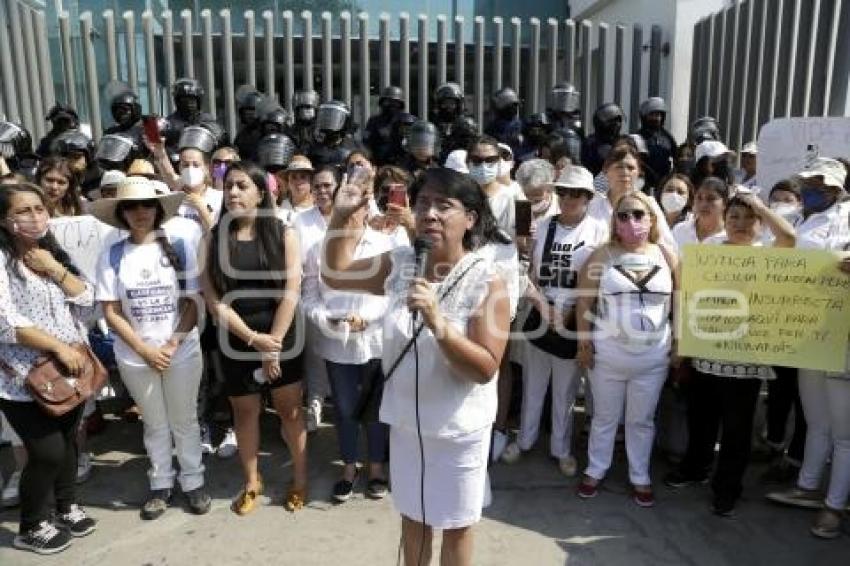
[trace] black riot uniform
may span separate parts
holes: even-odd
[[[478,125],[472,117],[468,115],[464,115],[457,118],[451,128],[451,135],[447,138],[442,138],[439,140],[440,152],[440,162],[444,164],[449,154],[456,150],[467,150],[472,142],[479,136]]]
[[[494,117],[484,128],[484,132],[500,142],[509,145],[516,156],[522,145],[522,135],[523,123],[519,116],[520,100],[515,90],[509,87],[504,87],[493,94],[491,98],[491,107]]]
[[[102,173],[95,160],[95,144],[86,134],[76,129],[72,129],[60,134],[54,141],[51,147],[50,155],[58,155],[64,157],[70,157],[81,154],[85,156],[86,169],[79,171],[75,171],[79,181],[81,192],[85,194],[99,186]]]
[[[57,103],[51,109],[46,116],[46,120],[51,122],[52,128],[40,141],[35,153],[41,158],[51,155],[53,145],[55,140],[62,134],[70,130],[76,130],[79,126],[79,118],[76,111],[68,105]]]
[[[344,102],[333,100],[320,104],[317,111],[316,124],[316,141],[309,147],[307,155],[316,169],[326,165],[340,166],[357,146],[350,134],[351,128],[351,115],[350,110]]]
[[[540,158],[542,155],[541,151],[546,141],[547,137],[554,129],[547,113],[542,112],[529,115],[523,122],[523,142],[519,149],[515,152],[515,158],[517,163],[536,158]]]
[[[555,85],[550,92],[547,101],[547,112],[553,131],[562,130],[571,130],[578,133],[583,139],[585,135],[581,118],[580,93],[571,83],[563,82]]]
[[[401,166],[407,159],[407,154],[405,147],[407,136],[410,129],[418,120],[416,116],[410,113],[402,112],[398,117],[391,130],[391,155],[390,164]]]
[[[176,81],[173,88],[173,97],[176,109],[173,113],[166,117],[164,133],[166,150],[172,161],[176,161],[179,148],[179,142],[183,129],[188,126],[195,125],[205,122],[215,122],[215,118],[210,114],[202,111],[201,107],[204,89],[198,80],[186,78],[181,78]]]
[[[441,139],[439,130],[434,124],[421,120],[414,123],[408,131],[403,145],[406,151],[406,156],[399,165],[413,175],[417,175],[428,168],[439,166],[439,157],[441,153],[440,141]]]
[[[436,126],[442,139],[446,140],[451,136],[453,127],[458,117],[464,115],[464,95],[461,86],[456,83],[448,82],[438,87],[434,92],[434,103],[432,112],[430,122]]]
[[[255,161],[257,157],[257,144],[263,136],[262,125],[258,110],[263,97],[261,93],[249,85],[244,85],[236,91],[237,112],[242,126],[234,139],[234,145],[241,159]]]
[[[318,94],[312,90],[307,91],[301,91],[294,93],[292,104],[294,113],[294,121],[291,131],[291,135],[301,153],[306,153],[310,147],[315,142],[316,120],[317,109],[320,103]]]
[[[28,179],[32,180],[38,167],[39,157],[32,151],[32,137],[28,130],[16,123],[5,121],[0,121],[0,154],[4,159],[11,172],[23,175]]]
[[[652,97],[642,102],[639,109],[641,126],[637,133],[643,138],[647,148],[645,179],[648,186],[657,188],[661,180],[665,178],[672,170],[677,146],[675,139],[664,127],[667,110],[664,100],[659,97]]]
[[[142,154],[141,150],[135,137],[131,132],[118,132],[106,134],[99,141],[95,154],[95,159],[101,170],[119,170],[125,173],[132,161]]]
[[[618,105],[614,103],[605,103],[596,110],[593,117],[594,133],[585,140],[582,147],[582,165],[595,175],[601,172],[604,161],[620,133],[624,119],[624,114]]]
[[[391,163],[396,152],[393,146],[393,126],[405,109],[403,92],[399,86],[388,86],[383,90],[378,103],[381,110],[379,114],[369,118],[363,132],[363,142],[371,151],[376,164],[380,166]]]

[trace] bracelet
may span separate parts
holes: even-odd
[[[257,332],[252,332],[252,334],[247,343],[248,346],[251,347],[254,341],[257,336]]]

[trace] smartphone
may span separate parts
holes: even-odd
[[[153,115],[143,117],[143,125],[145,137],[152,143],[161,143],[161,134],[159,126],[158,117]]]
[[[393,184],[389,186],[387,203],[396,205],[402,207],[406,207],[406,198],[407,192],[405,184]]]
[[[531,231],[532,215],[531,202],[526,200],[515,200],[515,232],[517,236],[531,236]]]

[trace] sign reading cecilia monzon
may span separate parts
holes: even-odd
[[[783,366],[841,372],[845,369],[848,334],[850,330],[850,277],[837,269],[838,255],[824,251],[721,245],[687,245],[683,254],[682,288],[679,298],[679,354],[683,356],[736,362]]]

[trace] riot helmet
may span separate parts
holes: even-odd
[[[201,111],[201,102],[205,92],[203,87],[198,80],[189,78],[181,78],[175,82],[172,91],[174,102],[178,112],[183,115],[194,115]]]
[[[68,105],[57,103],[50,110],[46,116],[46,120],[51,122],[54,133],[59,133],[75,129],[79,127],[79,118],[77,113],[73,108]]]
[[[320,102],[318,93],[312,90],[294,92],[292,103],[294,111],[295,123],[300,126],[310,125],[316,120],[316,110]]]
[[[580,107],[580,92],[570,83],[564,82],[555,85],[549,93],[548,102],[549,109],[554,112],[571,114],[579,111]]]
[[[343,102],[336,100],[332,100],[320,104],[317,111],[316,125],[316,129],[326,135],[331,134],[346,133],[350,127],[351,113],[349,107]]]
[[[429,121],[419,120],[409,127],[405,141],[406,150],[420,162],[425,162],[437,156],[440,152],[440,133],[436,126]]]
[[[642,126],[655,130],[661,129],[663,127],[667,112],[666,104],[663,98],[659,97],[651,97],[640,104],[639,111]]]
[[[440,122],[453,122],[455,118],[463,113],[464,107],[464,96],[461,86],[456,83],[450,82],[439,86],[435,91],[435,114]]]
[[[384,114],[395,115],[404,110],[405,106],[405,103],[402,89],[397,86],[387,86],[382,92],[380,98],[379,96],[378,105]]]
[[[497,116],[503,119],[512,119],[516,117],[518,113],[520,105],[520,100],[518,95],[515,90],[509,87],[503,87],[494,93],[491,98],[491,104],[494,111]]]
[[[259,120],[258,108],[263,98],[262,94],[254,87],[250,85],[242,85],[237,90],[235,94],[238,115],[241,123],[247,126],[257,123]]]
[[[719,127],[715,118],[711,116],[704,116],[696,119],[692,124],[689,136],[694,147],[702,142],[711,140],[716,141],[720,141],[720,132]]]
[[[19,125],[12,122],[4,121],[0,121],[0,156],[7,160],[19,156],[30,154],[32,153],[32,139],[30,134],[26,129]]]
[[[138,96],[131,91],[126,91],[113,96],[110,103],[111,114],[116,124],[128,127],[138,122],[141,118],[141,107]]]
[[[453,138],[453,146],[459,148],[465,149],[479,136],[478,125],[473,117],[464,115],[457,118],[453,124],[451,137]]]
[[[203,125],[192,125],[184,128],[180,136],[177,148],[181,151],[185,149],[196,149],[204,154],[209,155],[215,150],[218,145],[218,140],[215,133]]]
[[[262,121],[262,126],[263,134],[265,135],[273,133],[285,133],[287,130],[291,121],[291,115],[286,109],[280,106],[276,105],[273,109],[264,114]]]
[[[75,129],[69,130],[59,135],[53,142],[51,146],[51,154],[58,155],[64,157],[72,157],[78,155],[84,155],[86,159],[87,164],[91,163],[94,155],[94,144],[91,138],[81,131]]]
[[[593,123],[596,134],[600,137],[612,139],[619,135],[624,119],[624,115],[622,109],[615,103],[605,103],[596,110],[593,116]]]
[[[547,113],[542,112],[529,115],[524,121],[522,131],[523,135],[529,143],[535,146],[540,146],[545,141],[546,137],[553,129],[553,125]]]
[[[257,160],[261,167],[268,171],[273,172],[286,168],[291,160],[296,151],[296,146],[293,140],[289,136],[279,133],[273,133],[265,136],[258,142],[257,149]]]
[[[139,148],[133,137],[123,133],[105,134],[101,139],[97,147],[95,158],[101,167],[106,170],[119,169],[124,169],[127,164],[138,156]]]

